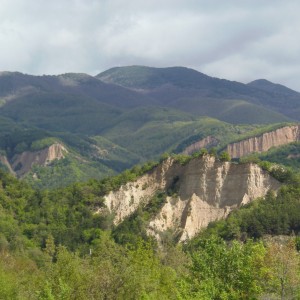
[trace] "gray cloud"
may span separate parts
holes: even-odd
[[[272,81],[281,83],[300,91],[300,38],[300,21],[298,16],[300,2],[296,0],[246,0],[242,1],[200,0],[141,0],[54,0],[50,1],[34,0],[0,0],[0,65],[2,70],[18,71],[34,74],[55,74],[67,72],[83,72],[94,74],[114,66],[138,64],[160,67],[179,65],[194,68],[208,75],[246,82],[259,78],[266,78]]]

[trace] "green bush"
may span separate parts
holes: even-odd
[[[41,150],[45,148],[50,146],[58,141],[57,138],[51,137],[47,137],[49,138],[45,138],[38,140],[37,140],[31,143],[30,150],[32,151],[36,151]]]

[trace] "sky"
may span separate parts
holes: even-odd
[[[0,0],[0,71],[17,71],[33,75],[52,74],[60,74],[70,72],[81,72],[95,75],[114,66],[141,65],[156,67],[183,66],[195,69],[210,76],[238,81],[246,83],[256,79],[264,78],[300,91],[300,0],[294,0],[125,0]]]

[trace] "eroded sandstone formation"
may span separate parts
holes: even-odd
[[[227,151],[232,158],[239,158],[254,152],[263,152],[267,151],[272,147],[276,147],[284,145],[293,142],[300,141],[300,125],[296,125],[292,126],[288,126],[280,128],[270,132],[263,133],[262,135],[243,140],[242,141],[230,144],[227,147]]]
[[[21,177],[30,171],[33,165],[47,166],[48,164],[57,159],[61,159],[65,157],[65,156],[68,151],[62,144],[58,143],[54,143],[48,147],[37,151],[26,151],[19,154],[14,155],[12,159],[9,162],[6,157],[2,155],[1,162],[6,165],[9,170],[14,173],[19,177]]]
[[[0,162],[3,166],[7,168],[7,169],[11,174],[15,174],[15,173],[10,164],[6,156],[4,155],[0,155]]]
[[[215,137],[211,136],[208,136],[196,142],[185,148],[182,154],[189,155],[193,154],[193,153],[202,149],[203,148],[208,148],[216,146],[219,142]]]
[[[118,224],[138,208],[138,206],[147,204],[153,195],[158,191],[173,191],[172,196],[168,196],[163,206],[156,216],[151,221],[148,228],[148,233],[160,240],[160,234],[168,230],[172,230],[180,234],[182,241],[192,237],[202,228],[207,226],[209,222],[226,217],[231,210],[249,202],[258,197],[264,196],[268,190],[275,190],[279,188],[279,183],[257,165],[253,164],[235,164],[228,162],[221,162],[212,156],[207,155],[202,158],[193,159],[187,164],[183,166],[171,159],[165,161],[151,172],[140,177],[137,181],[128,183],[115,192],[110,192],[105,198],[105,202],[109,210],[115,213],[115,224]]]

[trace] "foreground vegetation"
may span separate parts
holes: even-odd
[[[117,176],[98,181],[94,180],[54,190],[37,190],[5,173],[0,172],[0,299],[256,299],[300,299],[300,259],[299,255],[300,243],[300,179],[296,173],[284,172],[277,173],[285,184],[277,195],[270,193],[263,199],[259,199],[245,207],[230,214],[229,219],[213,223],[192,240],[183,245],[176,245],[173,233],[167,231],[160,246],[145,234],[145,227],[151,216],[156,213],[164,199],[165,193],[158,193],[147,206],[141,208],[121,225],[116,227],[112,222],[113,217],[106,209],[103,202],[103,196],[108,192],[152,169],[157,164],[149,163],[141,167],[136,167]],[[180,156],[172,156],[180,163],[184,164],[190,157]],[[102,214],[93,214],[98,207],[102,209]]]

